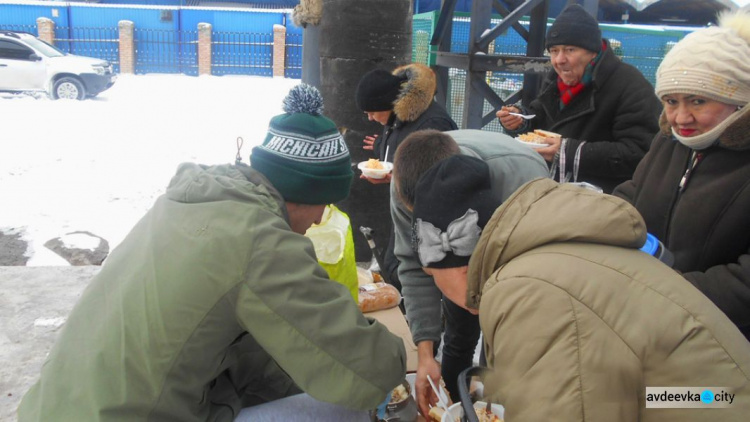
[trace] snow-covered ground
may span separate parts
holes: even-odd
[[[66,261],[44,247],[46,241],[76,231],[88,231],[107,240],[112,250],[164,190],[179,163],[189,161],[210,164],[234,162],[237,151],[237,137],[243,138],[242,158],[247,163],[251,148],[263,140],[271,117],[282,112],[281,103],[288,90],[301,81],[291,79],[242,76],[206,76],[160,75],[121,75],[113,87],[92,100],[80,101],[37,99],[28,96],[0,94],[0,232],[19,233],[29,244],[29,266],[68,265]]]

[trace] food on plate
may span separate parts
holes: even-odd
[[[363,313],[386,309],[397,306],[401,300],[401,295],[395,287],[389,284],[381,282],[360,285],[359,289],[358,300],[360,309]]]
[[[371,271],[372,279],[373,277],[373,282],[377,283],[378,282],[384,282],[384,280],[382,276],[379,272]]]
[[[561,136],[560,134],[544,130],[539,129],[535,129],[537,130],[534,130],[534,133],[540,136],[545,137],[560,138]]]
[[[390,403],[396,403],[401,402],[405,400],[410,396],[409,392],[402,383],[392,390],[391,394]]]
[[[368,159],[367,163],[365,165],[366,168],[375,169],[384,169],[384,167],[382,163],[381,163],[379,159]]]
[[[526,133],[518,136],[518,139],[525,142],[536,144],[546,144],[545,138],[550,137],[554,137],[559,138],[561,135],[551,132],[538,129],[531,132]]]
[[[369,160],[358,163],[357,168],[360,169],[365,177],[375,179],[381,179],[388,176],[387,175],[391,172],[393,165],[392,163],[375,159],[369,159]]]
[[[488,411],[484,408],[474,407],[479,422],[503,422],[503,419],[502,419],[492,412]]]
[[[503,422],[502,418],[492,411],[487,411],[485,402],[475,402],[473,407],[479,422]],[[455,422],[460,422],[464,414],[460,402],[455,405],[450,407],[449,410]],[[448,422],[448,419],[444,417],[445,411],[442,409],[435,410],[435,416],[433,416],[432,408],[429,415],[432,420],[443,422]],[[440,417],[436,416],[440,413]],[[491,406],[495,408],[495,405]],[[433,418],[437,417],[437,419]]]
[[[430,409],[428,416],[431,422],[442,422],[443,416],[445,412],[441,407],[436,406],[431,408]]]

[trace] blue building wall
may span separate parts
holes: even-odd
[[[71,20],[70,21],[72,27],[90,27],[94,28],[117,27],[120,20],[128,20],[136,23],[138,28],[144,29],[163,30],[179,30],[179,16],[178,9],[119,7],[101,7],[77,5],[71,4],[70,9]],[[172,19],[162,19],[162,11],[168,12],[172,12]]]
[[[54,21],[57,26],[63,26],[67,27],[69,23],[69,17],[68,8],[61,5],[52,4],[48,6],[42,5],[14,4],[2,4],[2,13],[0,13],[0,25],[9,26],[26,26],[36,28],[36,19],[40,17],[48,18]]]

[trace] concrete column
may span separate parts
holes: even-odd
[[[322,0],[319,47],[320,63],[320,91],[324,99],[325,115],[333,120],[339,128],[346,128],[343,135],[350,152],[353,165],[373,157],[373,153],[362,148],[362,141],[366,135],[382,134],[383,126],[375,122],[369,122],[363,112],[356,106],[355,91],[360,79],[368,71],[379,68],[391,71],[396,67],[412,62],[412,0],[371,0],[363,1],[341,0]],[[389,206],[389,185],[375,185],[359,179],[354,179],[349,198],[335,205],[349,215],[354,234],[356,262],[367,262],[373,257],[367,241],[358,231],[360,226],[372,228],[377,247],[386,250],[392,229]]]
[[[134,36],[134,23],[131,21],[123,20],[118,22],[119,36],[119,47],[120,69],[120,74],[135,74],[135,61],[136,63]]]
[[[273,48],[273,77],[277,76],[284,77],[285,73],[285,55],[286,45],[285,41],[286,33],[286,26],[275,24],[273,28],[274,37]]]
[[[208,23],[198,23],[198,75],[212,75],[212,25]]]
[[[55,23],[50,19],[42,17],[36,19],[39,40],[40,39],[54,46],[55,40]]]
[[[320,53],[319,49],[320,29],[318,25],[309,24],[304,28],[303,35],[303,47],[302,70],[301,81],[305,83],[319,88],[320,84]]]

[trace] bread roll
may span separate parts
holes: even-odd
[[[430,409],[428,416],[429,417],[431,422],[442,422],[442,419],[445,412],[441,407],[436,406],[431,408]]]
[[[535,129],[533,133],[540,136],[545,138],[549,137],[556,138],[560,138],[561,136],[560,134],[552,132],[539,129]]]
[[[364,313],[395,307],[401,302],[401,295],[395,287],[389,284],[382,282],[371,283],[360,286],[358,295],[359,299],[359,308]]]

